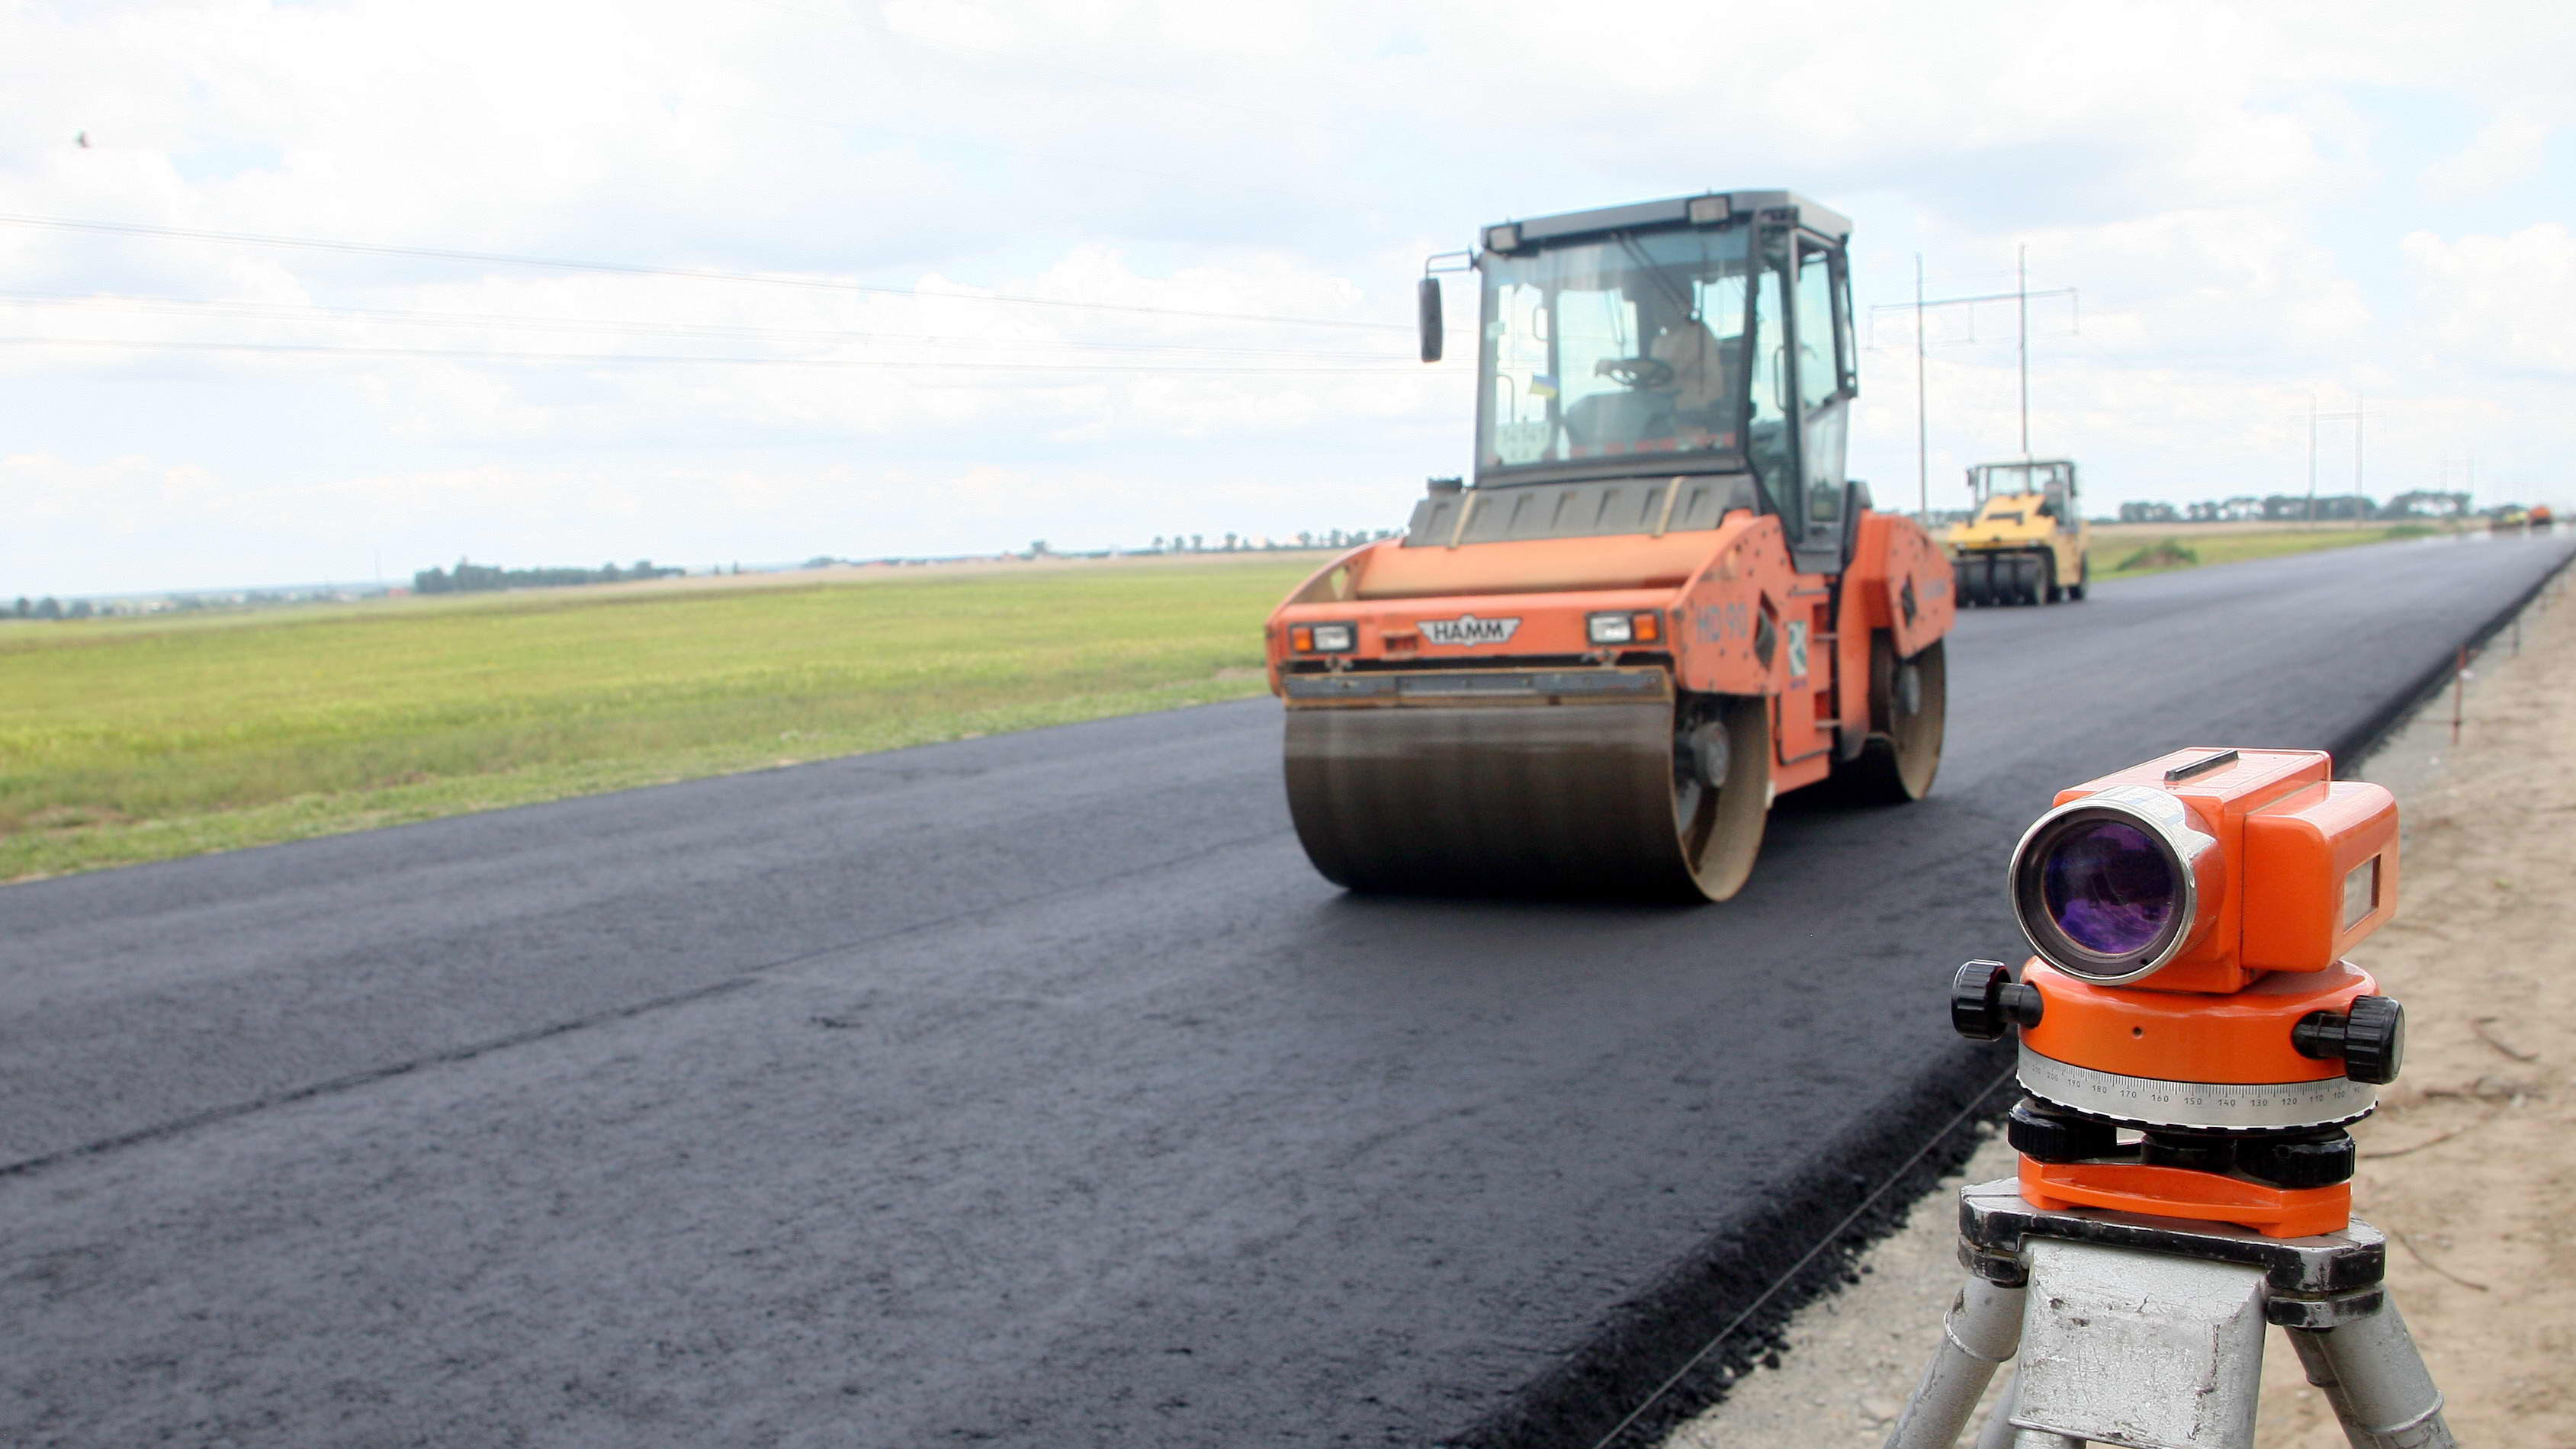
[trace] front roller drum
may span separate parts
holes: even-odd
[[[1308,856],[1325,877],[1356,891],[1721,900],[1741,889],[1758,852],[1767,806],[1771,745],[1767,701],[1757,698],[1686,696],[1678,701],[1290,708],[1286,717],[1286,783],[1292,817]]]

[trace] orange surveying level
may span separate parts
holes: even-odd
[[[2192,748],[2064,790],[2018,842],[2007,875],[2015,912],[2036,953],[2017,975],[1996,961],[1970,961],[1952,977],[1950,1012],[1960,1033],[1987,1041],[2018,1029],[2021,1098],[2008,1118],[2018,1177],[1961,1189],[1959,1246],[1970,1279],[1945,1318],[1941,1344],[1886,1441],[1889,1449],[1952,1449],[1994,1373],[2010,1361],[2015,1375],[1976,1443],[1995,1449],[2075,1449],[2092,1442],[2142,1449],[2250,1449],[2268,1326],[2282,1328],[2355,1449],[2455,1449],[2436,1388],[2385,1288],[2386,1235],[2350,1214],[2355,1147],[2345,1127],[2369,1113],[2403,1058],[2404,1012],[2343,954],[2394,915],[2398,877],[2397,805],[2381,786],[2333,780],[2330,757],[2314,751]]]
[[[2399,870],[2396,801],[2380,785],[2333,781],[2329,756],[2311,751],[2193,749],[2178,752],[2066,790],[2021,839],[2008,872],[2014,909],[2036,952],[2016,980],[1997,962],[1969,962],[1953,979],[1952,1020],[1964,1035],[1989,1041],[2018,1026],[2023,1099],[2008,1121],[2026,1199],[2041,1207],[2082,1205],[2240,1224],[2279,1238],[2333,1231],[2348,1220],[2355,1147],[2344,1127],[2369,1113],[2403,1057],[2403,1010],[2342,955],[2393,915]]]

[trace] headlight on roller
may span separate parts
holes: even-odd
[[[1293,626],[1291,630],[1291,648],[1298,653],[1338,653],[1351,651],[1355,647],[1356,628],[1350,623],[1323,623]]]
[[[1587,616],[1587,633],[1589,641],[1596,645],[1615,645],[1652,643],[1660,641],[1660,617],[1651,611],[1638,612],[1598,613]]]

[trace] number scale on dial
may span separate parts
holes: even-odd
[[[2377,1087],[2341,1076],[2306,1082],[2255,1084],[2212,1083],[2133,1077],[2074,1066],[2037,1054],[2025,1046],[2020,1051],[2018,1075],[2023,1088],[2049,1101],[2094,1115],[2152,1126],[2261,1129],[2330,1126],[2359,1119],[2376,1107]]]

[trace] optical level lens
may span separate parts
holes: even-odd
[[[2093,820],[2072,827],[2050,846],[2043,869],[2043,899],[2051,920],[2068,939],[2085,950],[2105,956],[2127,956],[2147,948],[2167,928],[2180,893],[2180,883],[2167,856],[2142,829],[2113,821]]]

